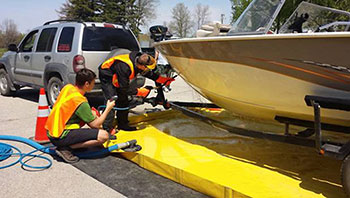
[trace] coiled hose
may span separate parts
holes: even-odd
[[[34,153],[45,150],[51,148],[49,147],[42,147],[34,150],[28,153],[24,153],[18,148],[12,145],[5,143],[0,143],[0,162],[4,161],[10,157],[13,156],[18,156],[17,160],[13,162],[3,166],[0,166],[0,169],[2,169],[10,167],[18,163],[25,167],[33,169],[46,169],[52,166],[52,160],[45,156],[43,156],[39,154],[34,154]],[[44,160],[49,164],[42,166],[35,166],[27,164],[28,160],[26,161],[23,160],[29,158],[27,157],[40,158]],[[15,149],[18,152],[14,152]]]
[[[53,155],[57,155],[55,149],[53,149],[53,146],[45,146],[41,145],[34,141],[29,139],[17,136],[0,135],[0,140],[4,140],[13,141],[24,143],[36,149],[28,153],[23,153],[16,147],[9,144],[4,143],[0,143],[0,162],[1,162],[7,159],[11,156],[16,155],[20,158],[16,161],[7,165],[1,166],[0,165],[0,169],[4,169],[19,163],[26,167],[34,169],[46,169],[52,166],[52,161],[47,157],[37,154],[33,154],[39,151],[48,154]],[[95,151],[73,153],[80,158],[93,158],[105,155],[110,152],[114,150],[119,149],[126,148],[132,145],[136,145],[136,140],[133,140],[121,143],[105,148]],[[29,165],[22,161],[27,157],[37,157],[45,160],[49,163],[45,166],[35,166]],[[13,153],[13,149],[17,151],[19,153]]]

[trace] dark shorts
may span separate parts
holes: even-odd
[[[57,138],[49,138],[52,144],[58,147],[65,147],[79,143],[82,143],[91,140],[97,140],[99,129],[92,129],[83,128],[79,129],[72,129],[67,135],[67,136],[61,139]]]

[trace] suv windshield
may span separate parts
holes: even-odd
[[[83,35],[82,50],[85,51],[110,51],[114,49],[121,48],[127,49],[131,51],[140,51],[139,46],[134,36],[130,31],[131,30],[113,28],[101,27],[85,27]]]

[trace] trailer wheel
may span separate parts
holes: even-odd
[[[343,161],[341,168],[341,179],[343,188],[348,198],[349,196],[350,198],[350,155],[348,155]]]

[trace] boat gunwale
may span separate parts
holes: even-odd
[[[299,33],[277,34],[255,35],[233,36],[222,36],[212,37],[190,38],[185,38],[181,39],[171,40],[162,41],[158,43],[155,43],[155,47],[158,47],[162,45],[171,44],[188,43],[192,43],[206,41],[212,42],[238,40],[236,41],[251,40],[263,40],[284,39],[296,39],[325,38],[344,38],[349,37],[350,39],[350,32],[329,32],[327,33]]]

